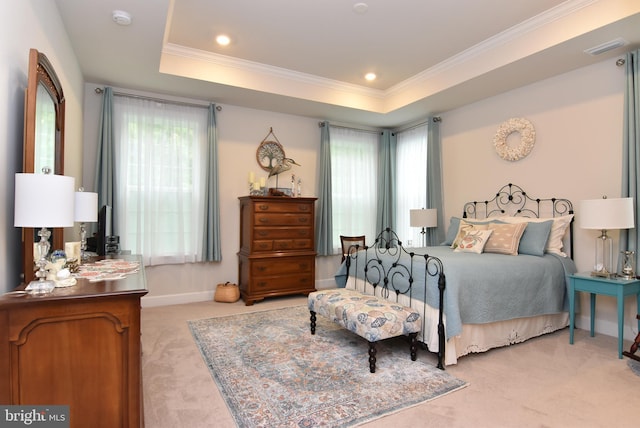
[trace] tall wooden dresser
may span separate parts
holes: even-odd
[[[315,291],[315,275],[314,206],[316,198],[298,198],[255,196],[240,197],[240,249],[238,254],[239,262],[239,285],[242,298],[248,306],[267,297],[295,294],[306,294]]]
[[[69,405],[70,427],[143,427],[142,386],[140,330],[140,298],[147,293],[144,269],[141,265],[138,273],[130,274],[120,280],[93,282],[79,277],[77,285],[66,288],[57,288],[51,293],[41,297],[28,295],[10,294],[0,297],[0,403],[12,405]],[[16,290],[25,289],[24,284]],[[138,256],[124,256],[128,259]]]

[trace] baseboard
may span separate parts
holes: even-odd
[[[202,291],[200,292],[184,293],[158,296],[148,295],[144,296],[141,300],[141,307],[153,307],[173,305],[209,301],[213,301],[214,291]],[[326,289],[335,288],[336,284],[334,279],[328,279],[316,281],[316,290]]]
[[[594,328],[594,334],[602,334],[615,337],[618,337],[618,328],[617,321],[615,322],[604,320],[598,320],[596,316]],[[637,321],[634,314],[632,320],[628,320],[629,314],[625,312],[624,329],[624,336],[627,341],[632,340],[637,334]],[[577,315],[575,321],[575,327],[583,330],[590,331],[590,315],[582,316]],[[629,321],[631,321],[631,325],[629,325]]]
[[[192,303],[197,302],[212,301],[213,299],[214,291],[203,291],[199,292],[186,293],[157,296],[147,295],[141,298],[141,307],[149,307],[166,306],[170,305]]]

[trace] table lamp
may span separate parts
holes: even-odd
[[[38,259],[37,264],[39,269],[36,273],[36,279],[30,282],[25,290],[38,294],[50,293],[55,287],[55,282],[46,279],[47,273],[45,268],[50,247],[49,237],[52,233],[46,228],[55,227],[72,227],[74,220],[74,195],[75,179],[71,177],[43,173],[16,173],[15,178],[15,196],[14,227],[20,227],[41,228],[38,234],[40,238],[37,251]],[[30,242],[25,245],[32,245]]]
[[[437,209],[410,209],[410,227],[420,227],[422,236],[422,246],[425,247],[425,242],[426,228],[433,227],[437,227]]]
[[[74,219],[76,222],[80,222],[81,254],[81,261],[86,260],[87,256],[85,255],[87,244],[85,222],[98,222],[98,194],[93,192],[84,192],[84,188],[80,188],[75,194],[75,202]]]
[[[600,199],[585,200],[580,201],[578,222],[580,227],[584,229],[596,229],[601,230],[601,235],[596,238],[596,248],[594,269],[591,276],[608,277],[615,276],[612,264],[613,255],[612,240],[607,234],[607,230],[618,229],[628,229],[634,227],[634,215],[633,198],[607,198],[606,196]]]

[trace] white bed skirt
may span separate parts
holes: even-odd
[[[451,339],[446,342],[445,357],[444,365],[450,365],[456,364],[458,358],[471,353],[481,353],[493,348],[501,347],[523,342],[528,339],[552,332],[568,326],[569,322],[569,314],[565,313],[546,315],[508,320],[484,324],[462,324],[462,334]],[[411,306],[420,312],[426,321],[427,330],[422,332],[419,336],[419,340],[425,343],[431,352],[437,352],[439,347],[437,330],[438,320],[438,310],[426,304],[426,313],[424,313],[424,305],[415,298]],[[408,307],[410,301],[406,295],[400,295],[399,303]],[[349,277],[345,288],[355,289],[355,281],[354,277]],[[373,288],[370,284],[366,284],[365,294],[373,294]],[[363,282],[358,280],[358,290],[362,292]],[[380,286],[375,294],[379,296],[382,290]],[[446,316],[444,322],[446,326]]]

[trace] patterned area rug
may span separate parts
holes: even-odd
[[[640,362],[636,361],[632,359],[628,359],[628,361],[627,363],[629,367],[632,371],[634,373],[638,376],[640,376]]]
[[[384,341],[378,344],[376,373],[371,374],[369,370],[367,341],[319,316],[317,322],[316,335],[312,336],[309,330],[309,313],[306,306],[289,308],[193,321],[189,321],[189,326],[202,355],[238,426],[243,427],[313,427],[318,426],[347,427],[360,424],[463,388],[468,384],[435,367],[435,359],[419,348],[417,361],[410,361],[408,342],[401,338]]]

